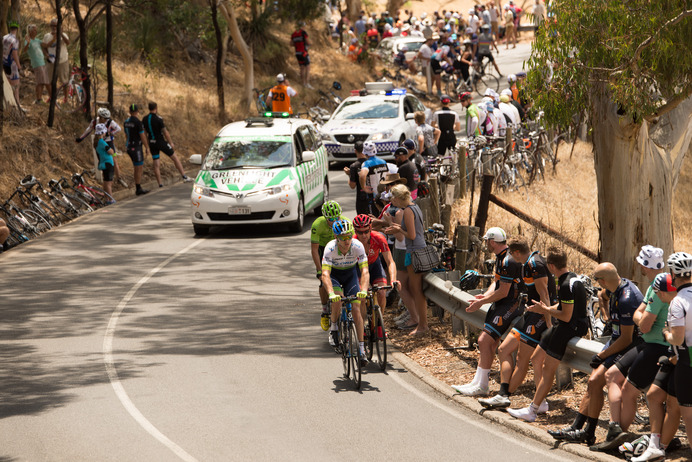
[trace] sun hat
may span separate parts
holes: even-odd
[[[395,183],[402,184],[406,184],[408,179],[400,177],[399,173],[388,173],[386,176],[384,181],[380,181],[380,184],[386,185]]]
[[[105,124],[97,124],[94,129],[95,136],[96,135],[102,135],[107,133],[107,128]]]
[[[652,269],[662,269],[664,266],[664,262],[663,257],[664,253],[662,249],[649,245],[644,245],[636,259],[639,264],[647,268]]]

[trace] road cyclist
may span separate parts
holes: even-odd
[[[364,347],[363,318],[360,311],[361,300],[367,299],[367,292],[370,279],[365,248],[361,242],[353,239],[354,233],[353,223],[346,219],[340,219],[333,223],[332,229],[336,238],[328,243],[324,250],[324,255],[322,259],[322,282],[328,294],[331,310],[331,322],[329,336],[329,344],[335,348],[340,348],[339,341],[338,324],[341,311],[341,295],[348,297],[357,296],[357,300],[352,303],[352,314],[358,340],[361,367],[367,364],[367,360]]]
[[[329,329],[329,303],[328,293],[322,281],[322,262],[325,246],[334,239],[333,229],[333,225],[337,220],[346,219],[342,214],[341,206],[335,201],[326,201],[321,208],[322,216],[317,218],[313,223],[311,229],[311,255],[315,265],[317,278],[320,282],[319,289],[319,295],[322,306],[321,325],[325,332]]]

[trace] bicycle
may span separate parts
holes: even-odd
[[[268,87],[261,90],[256,89],[258,88],[252,88],[255,96],[255,104],[259,115],[262,115],[267,112],[271,112],[271,109],[267,106],[266,102],[267,94],[273,87]]]
[[[53,227],[39,214],[32,210],[21,210],[10,198],[0,205],[0,209],[5,215],[7,219],[6,222],[11,222],[16,229],[21,231],[27,238],[37,237],[42,233]]]
[[[87,79],[87,73],[80,68],[73,65],[68,82],[62,87],[63,105],[67,107],[71,107],[73,111],[82,108],[86,98],[84,89],[81,83]]]
[[[73,189],[78,190],[85,195],[81,197],[88,198],[89,205],[103,206],[115,203],[114,198],[104,190],[98,187],[89,185],[84,181],[84,176],[90,174],[86,169],[80,174],[76,173],[72,175]]]
[[[45,215],[44,216],[52,218],[53,224],[60,224],[60,222],[69,221],[74,217],[69,215],[71,210],[55,198],[51,196],[50,192],[45,189],[41,184],[39,180],[32,175],[28,175],[19,182],[25,189],[25,193],[29,196],[35,207],[40,208]],[[39,197],[37,194],[41,192],[49,198],[50,198],[51,203],[49,204]],[[37,193],[35,196],[32,192],[35,185],[37,188]]]
[[[440,263],[439,267],[432,270],[434,272],[453,271],[455,267],[456,247],[452,240],[448,239],[443,225],[439,223],[435,223],[425,231],[425,238],[426,244],[430,244],[439,249],[438,253],[440,257]]]
[[[20,180],[20,186],[17,186],[8,200],[9,201],[16,197],[18,198],[23,207],[25,207],[27,211],[31,211],[41,217],[49,224],[50,228],[59,225],[60,221],[53,215],[50,206],[37,196],[30,192],[29,188],[34,185],[27,182],[27,178]]]
[[[381,286],[373,286],[368,291],[368,295],[366,299],[367,315],[364,321],[364,333],[365,349],[368,360],[372,359],[373,353],[377,353],[377,362],[381,371],[385,371],[387,364],[387,336],[381,307],[376,303],[376,295],[378,291],[392,289],[392,285],[385,285]]]
[[[459,95],[465,92],[477,92],[481,97],[485,96],[486,89],[490,88],[498,92],[500,84],[499,78],[486,72],[486,68],[489,62],[479,63],[478,61],[474,61],[472,66],[469,67],[469,78],[465,81],[459,78],[455,82],[455,78],[450,76],[443,76],[446,86],[445,91],[451,96],[458,100]]]
[[[586,309],[587,313],[588,327],[586,338],[604,343],[607,338],[610,334],[611,327],[603,308],[600,304],[598,293],[602,289],[593,285],[591,278],[586,275],[579,275],[578,278],[582,281],[587,293],[587,304]]]
[[[359,342],[357,337],[355,324],[352,315],[352,302],[357,300],[357,295],[341,297],[341,311],[338,323],[338,331],[339,345],[335,348],[341,355],[345,378],[350,378],[353,382],[356,389],[360,389],[361,383],[362,366],[360,361]]]
[[[64,207],[79,216],[85,213],[92,212],[94,209],[85,201],[75,194],[71,194],[65,191],[67,181],[64,177],[59,180],[51,179],[49,182],[50,191],[48,193],[51,197],[62,203]]]

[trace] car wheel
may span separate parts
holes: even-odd
[[[195,235],[199,236],[203,236],[208,235],[210,228],[210,226],[195,224],[193,224],[193,227]]]
[[[297,211],[297,219],[289,225],[290,231],[297,233],[302,232],[304,224],[305,212],[304,205],[304,201],[302,197],[301,197],[298,204]]]
[[[314,212],[314,215],[318,217],[321,216],[321,211],[322,205],[328,201],[329,199],[329,186],[327,177],[325,177],[323,185],[323,199],[320,205],[315,208],[313,212]]]

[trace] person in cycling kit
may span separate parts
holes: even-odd
[[[160,152],[164,152],[173,162],[176,168],[181,175],[184,182],[192,182],[193,180],[186,175],[180,160],[174,151],[174,145],[169,132],[165,125],[164,120],[157,114],[157,103],[153,102],[148,103],[149,114],[143,118],[142,122],[149,137],[149,145],[153,161],[153,165],[154,171],[159,187],[163,187],[160,170]]]
[[[133,163],[135,187],[136,187],[136,195],[141,195],[150,192],[141,187],[141,182],[143,171],[143,150],[149,153],[149,145],[142,122],[138,119],[139,107],[136,103],[129,106],[130,117],[123,123],[124,130],[126,134],[126,145],[127,152]]]
[[[442,108],[433,114],[432,126],[439,129],[441,133],[437,145],[438,156],[445,156],[448,149],[454,150],[456,146],[456,137],[455,132],[461,130],[461,123],[458,113],[450,108],[451,98],[447,95],[442,95],[440,99],[442,104]]]
[[[465,92],[460,95],[460,99],[462,107],[466,108],[466,135],[470,138],[481,135],[481,126],[485,121],[486,115],[484,111],[475,104],[471,103],[471,93]]]
[[[302,85],[310,89],[314,88],[309,83],[309,76],[310,62],[308,48],[310,44],[307,32],[303,29],[305,25],[305,21],[299,21],[297,30],[291,35],[291,42],[294,47],[295,55],[299,65]]]
[[[361,362],[365,362],[363,320],[360,309],[360,300],[367,298],[367,291],[370,279],[367,256],[363,244],[359,241],[353,239],[354,231],[352,223],[348,220],[340,219],[335,222],[332,229],[336,239],[329,242],[325,248],[322,263],[322,281],[328,293],[331,307],[331,323],[329,337],[330,346],[338,347],[338,322],[341,310],[341,296],[350,296],[357,295],[358,301],[352,302],[352,314],[356,329],[361,357]]]
[[[488,58],[489,61],[492,62],[500,78],[504,76],[500,72],[497,62],[493,58],[492,51],[493,46],[499,54],[499,50],[493,37],[490,29],[490,25],[484,24],[481,28],[481,33],[479,36],[479,40],[477,56],[478,63],[482,66],[483,58]]]
[[[339,204],[335,201],[326,201],[321,208],[322,216],[318,217],[313,223],[311,229],[311,255],[315,265],[317,278],[320,282],[319,289],[319,294],[322,306],[322,310],[321,327],[326,331],[329,326],[329,319],[328,294],[322,282],[322,260],[325,246],[334,239],[333,228],[333,224],[340,219],[347,219],[341,214],[342,210]]]
[[[79,143],[84,140],[89,133],[92,132],[97,124],[104,124],[107,129],[107,133],[104,139],[113,151],[117,152],[114,143],[115,135],[121,131],[121,127],[112,119],[110,111],[106,107],[102,107],[97,110],[97,117],[93,119],[85,130],[75,141]],[[119,182],[122,186],[127,187],[127,183],[122,179],[120,169],[116,157],[113,157],[114,175],[114,181]],[[95,152],[95,161],[98,165],[98,157]]]
[[[367,160],[362,165],[359,174],[359,180],[361,185],[361,189],[368,195],[369,205],[369,213],[376,216],[380,214],[375,204],[376,194],[377,196],[379,182],[383,180],[389,169],[387,162],[378,157],[376,147],[374,143],[370,141],[365,141],[363,149],[363,153],[367,156]]]

